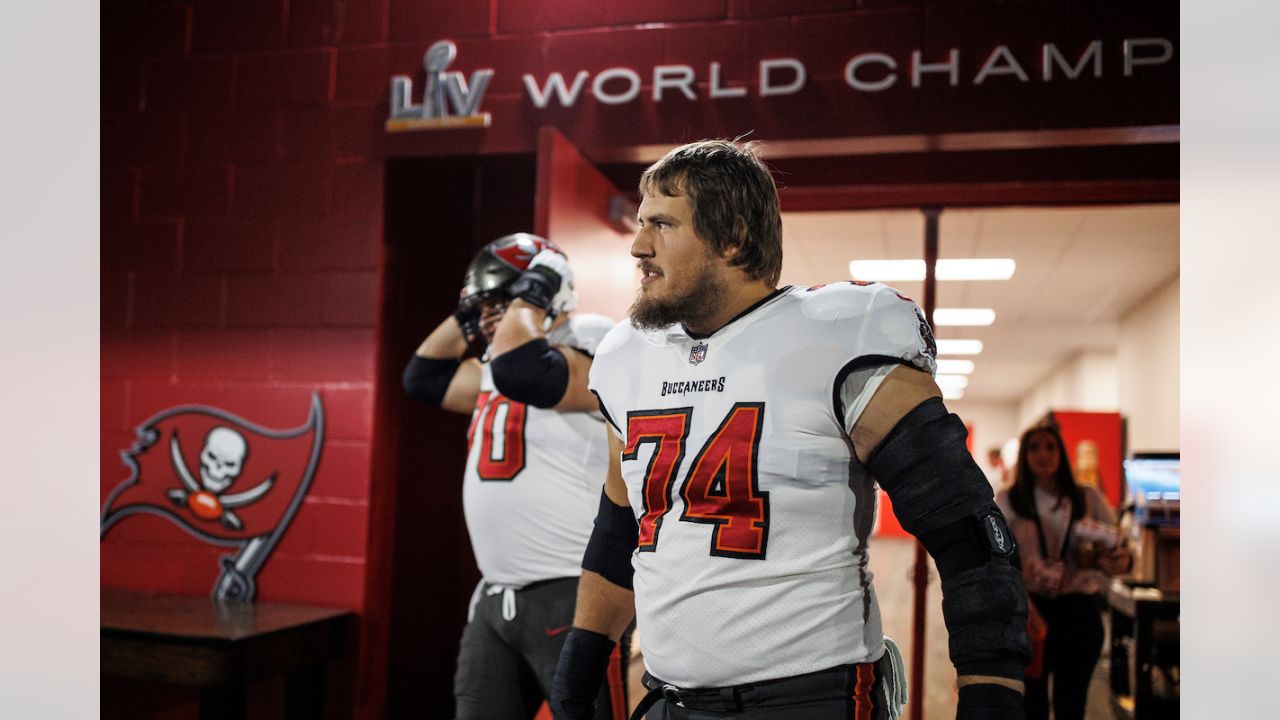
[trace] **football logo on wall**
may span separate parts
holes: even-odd
[[[101,511],[100,538],[123,519],[140,513],[163,517],[204,542],[238,549],[234,555],[221,556],[219,575],[212,589],[217,599],[252,600],[256,593],[256,576],[291,523],[313,479],[323,443],[324,419],[320,396],[313,393],[308,420],[297,428],[279,430],[262,427],[218,408],[191,405],[169,408],[137,426],[137,441],[119,455],[132,474],[109,494]]]

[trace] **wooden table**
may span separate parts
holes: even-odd
[[[181,684],[200,688],[200,719],[246,717],[246,689],[251,682],[276,675],[286,676],[285,718],[323,717],[325,664],[343,654],[350,624],[356,615],[348,609],[273,603],[223,603],[208,598],[102,588],[101,595],[101,671],[103,675]]]

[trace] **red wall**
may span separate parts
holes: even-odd
[[[378,248],[382,218],[383,164],[370,153],[382,113],[375,98],[353,99],[336,92],[337,44],[382,40],[384,24],[359,11],[346,20],[333,15],[340,3],[256,2],[221,4],[154,2],[103,6],[102,133],[102,496],[128,475],[115,453],[131,443],[133,426],[166,407],[191,403],[217,406],[264,426],[293,427],[305,421],[311,392],[320,391],[328,423],[323,453],[311,491],[284,539],[258,578],[259,599],[363,607],[367,534],[375,327],[379,299]],[[129,517],[102,542],[102,584],[204,594],[212,588],[219,549],[202,544],[164,520]]]
[[[159,1],[103,4],[101,91],[101,398],[102,498],[129,474],[117,455],[133,441],[133,427],[159,410],[182,404],[210,404],[267,427],[293,427],[305,422],[312,392],[320,392],[327,420],[325,443],[313,484],[292,525],[257,578],[258,599],[365,608],[370,516],[370,473],[383,211],[383,161],[373,152],[385,112],[385,80],[355,87],[338,82],[338,70],[352,67],[351,46],[386,43],[387,2],[308,2],[304,0],[255,0],[219,3]],[[217,576],[216,558],[227,551],[196,540],[166,520],[136,515],[120,522],[101,542],[101,584],[207,595]],[[179,717],[193,712],[190,692],[140,693],[134,685],[103,683],[104,712],[137,717]],[[279,706],[279,683],[251,689],[251,716]],[[354,652],[344,673],[330,674],[331,696],[349,704]]]

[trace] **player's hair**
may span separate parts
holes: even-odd
[[[1075,480],[1063,439],[1056,426],[1049,424],[1040,424],[1027,429],[1020,438],[1017,460],[1009,493],[1010,503],[1016,514],[1026,518],[1035,517],[1036,511],[1034,492],[1036,484],[1028,463],[1028,453],[1029,441],[1033,436],[1043,434],[1051,436],[1058,446],[1059,462],[1056,474],[1057,493],[1072,504],[1072,519],[1080,519],[1086,511],[1084,494]]]
[[[676,147],[648,168],[639,181],[639,191],[645,195],[688,196],[693,212],[693,229],[718,254],[732,247],[739,249],[731,263],[742,268],[750,278],[776,285],[782,267],[782,232],[777,189],[769,169],[758,156],[756,143],[724,140],[705,140]]]

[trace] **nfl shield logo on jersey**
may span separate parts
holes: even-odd
[[[691,350],[688,359],[689,363],[695,365],[699,364],[705,359],[708,348],[708,344],[700,342],[694,345]]]

